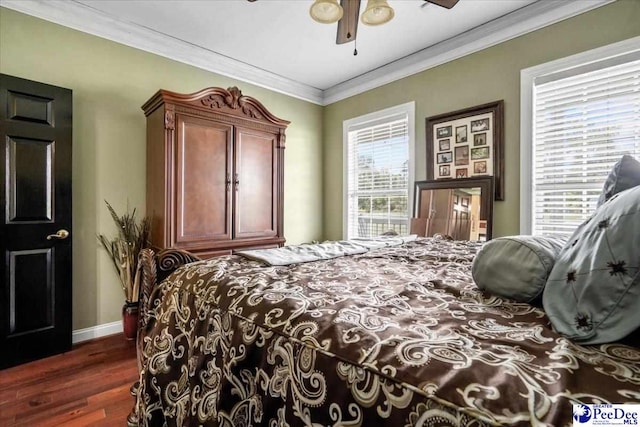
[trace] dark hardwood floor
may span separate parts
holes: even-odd
[[[72,351],[16,367],[0,371],[0,426],[6,427],[21,426],[119,426],[126,426],[126,419],[134,401],[128,389],[137,378],[137,368],[134,342],[126,340],[121,333],[110,336],[74,345]]]

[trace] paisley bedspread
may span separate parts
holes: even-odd
[[[572,403],[640,403],[640,349],[620,344],[577,346],[552,331],[542,309],[482,294],[470,278],[471,263],[479,244],[432,239],[421,239],[403,245],[340,258],[275,268],[234,255],[193,263],[176,271],[152,292],[150,319],[144,331],[143,360],[137,402],[140,426],[394,426],[572,425]]]

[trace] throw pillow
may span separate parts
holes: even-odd
[[[606,180],[601,194],[598,201],[597,206],[601,206],[605,202],[614,195],[627,189],[640,185],[640,163],[631,156],[629,155],[624,155],[614,166],[610,172]]]
[[[571,339],[587,344],[597,344],[620,340],[640,327],[640,185],[616,194],[595,211],[593,216],[578,228],[563,249],[553,268],[543,293],[543,306],[555,330]]]
[[[472,276],[479,288],[489,293],[521,302],[536,302],[540,296],[557,257],[567,240],[563,237],[555,236],[511,236],[493,239],[483,246],[474,259],[472,267]]]

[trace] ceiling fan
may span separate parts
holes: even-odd
[[[340,0],[340,5],[338,5],[338,0],[315,0],[310,9],[310,14],[312,18],[318,22],[325,23],[331,23],[338,22],[336,44],[342,44],[350,42],[356,39],[361,0]],[[363,24],[372,26],[384,24],[392,19],[394,15],[394,11],[388,4],[386,0],[368,0],[365,10],[360,17],[360,20]],[[431,3],[445,8],[450,9],[456,5],[459,0],[424,0],[425,4]]]
[[[338,22],[336,44],[342,44],[355,41],[357,32],[359,12],[360,12],[361,0],[340,0],[339,5],[337,0],[314,0],[309,12],[312,18],[318,22],[328,24]],[[373,26],[383,24],[389,21],[393,18],[394,14],[393,8],[388,5],[387,0],[368,0],[365,10],[360,17],[360,21],[364,24]],[[424,6],[430,3],[449,9],[455,6],[459,0],[424,0]],[[257,0],[247,0],[254,3]],[[354,50],[354,55],[357,55],[357,50]]]

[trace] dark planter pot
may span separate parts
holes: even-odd
[[[127,301],[124,305],[122,310],[123,322],[123,329],[125,337],[129,340],[133,340],[136,338],[138,326],[139,308],[138,302],[131,302]]]

